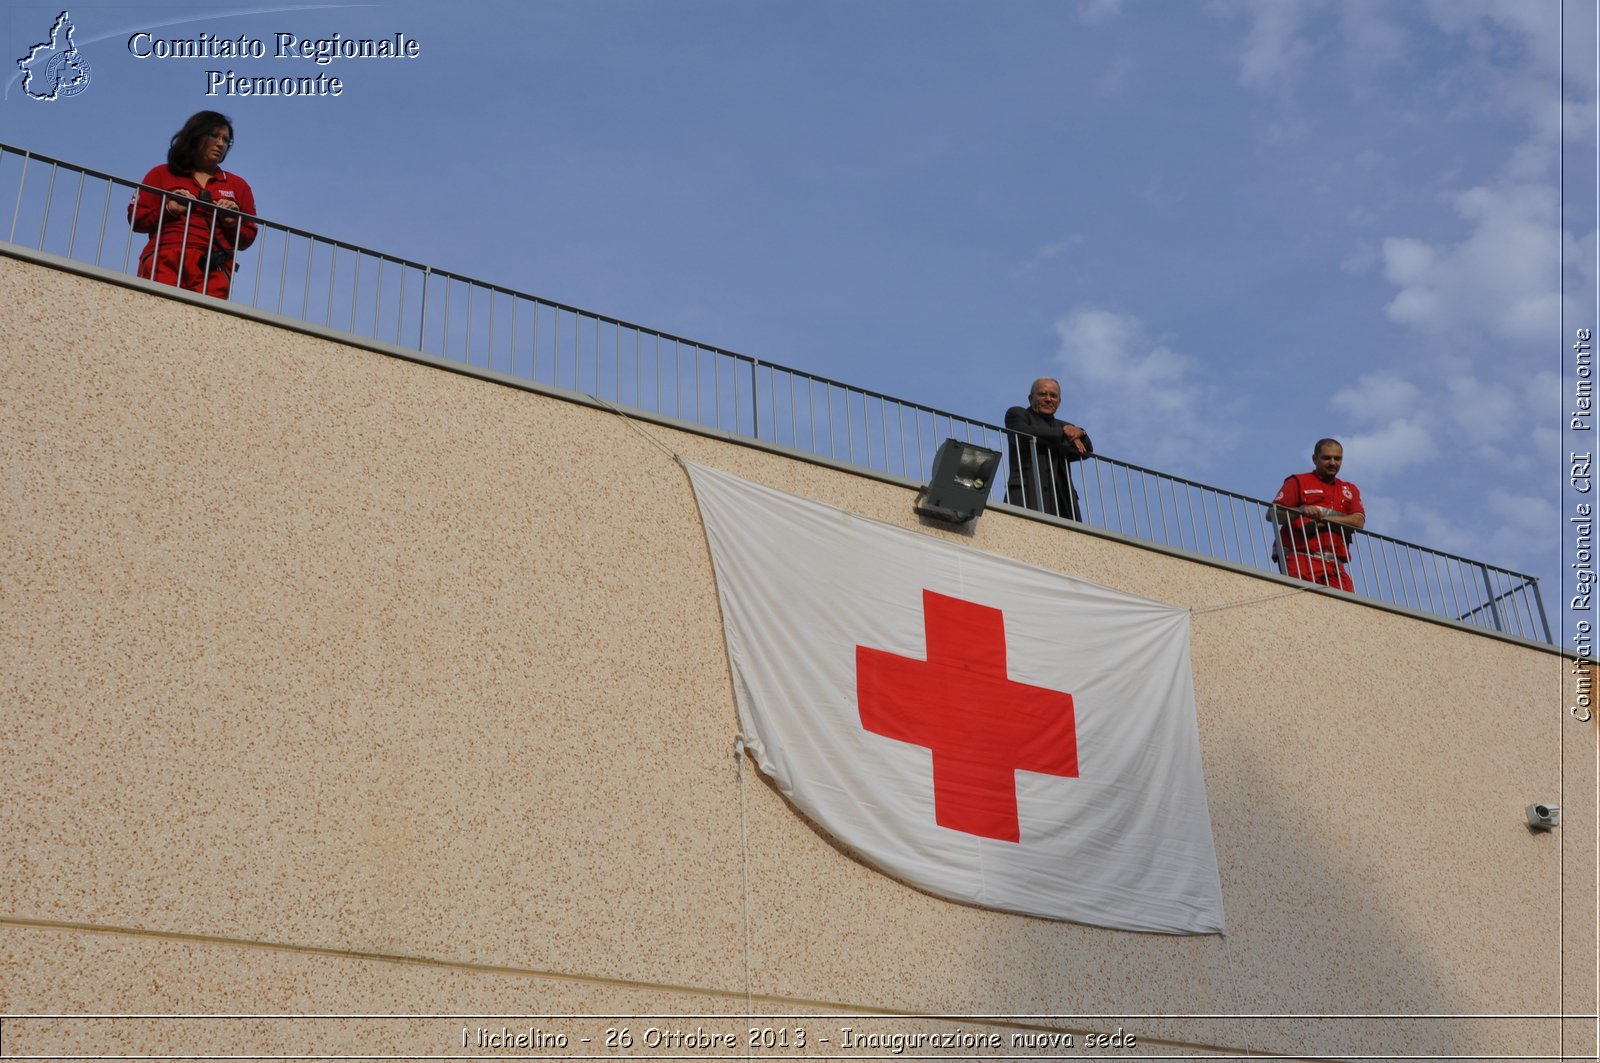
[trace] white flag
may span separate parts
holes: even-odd
[[[1197,734],[1186,611],[888,525],[693,464],[689,469],[711,547],[742,730],[758,764],[794,804],[847,847],[887,873],[939,896],[993,908],[1119,929],[1175,933],[1221,933],[1224,919]]]

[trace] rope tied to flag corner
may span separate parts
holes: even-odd
[[[747,800],[746,791],[747,786],[744,767],[747,736],[743,731],[735,733],[733,745],[736,762],[736,777],[739,793],[740,847],[742,881],[741,904],[744,935],[744,966],[747,1018],[753,1018],[753,979],[751,901]]]
[[[1210,613],[1263,603],[1305,593],[1307,588],[1293,588],[1269,594],[1200,608],[1189,607],[1190,616],[1200,616]]]
[[[598,405],[622,419],[627,425],[681,466],[685,465],[686,459],[659,439],[647,431],[639,424],[638,420],[626,411],[597,395],[591,395],[590,398]]]

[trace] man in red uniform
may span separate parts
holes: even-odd
[[[1349,560],[1349,542],[1354,530],[1364,528],[1365,514],[1357,486],[1336,477],[1342,465],[1343,447],[1337,440],[1325,438],[1318,441],[1313,452],[1314,471],[1288,476],[1280,489],[1267,516],[1280,526],[1279,540],[1274,556],[1281,559],[1287,574],[1316,584],[1354,591],[1353,583],[1344,566]]]

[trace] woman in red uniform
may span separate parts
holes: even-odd
[[[139,259],[138,275],[224,299],[228,297],[236,252],[249,246],[256,238],[255,205],[250,187],[241,177],[220,167],[234,140],[231,120],[216,111],[201,111],[192,116],[171,139],[167,163],[151,170],[142,182],[162,192],[141,189],[128,209],[134,231],[152,234]],[[213,206],[242,212],[246,217],[215,210]]]

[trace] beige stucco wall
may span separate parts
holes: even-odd
[[[0,676],[5,727],[0,735],[0,1014],[263,1013],[482,1015],[883,1011],[998,1016],[1593,1014],[1595,1007],[1595,727],[1568,714],[1569,662],[1554,654],[993,510],[968,535],[920,525],[907,487],[439,369],[125,285],[0,255]],[[1196,939],[1120,933],[957,906],[904,887],[839,851],[731,753],[736,723],[709,559],[678,454],[847,509],[1192,609],[1193,681],[1230,934]],[[1138,1030],[1142,1049],[1594,1055],[1594,1022],[1540,1020],[1148,1019],[1076,1019],[1068,1027]],[[464,1020],[292,1028],[262,1020],[138,1027],[9,1019],[6,1053],[84,1051],[85,1043],[270,1052],[314,1042],[373,1052],[446,1052]],[[1565,804],[1561,830],[1531,834],[1521,812],[1534,799]]]

